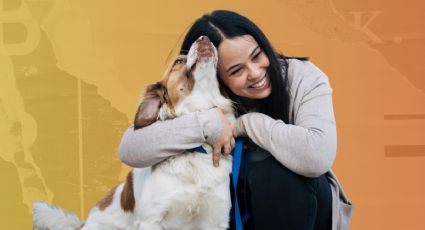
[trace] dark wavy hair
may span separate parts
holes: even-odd
[[[261,100],[257,107],[258,111],[267,115],[275,119],[279,119],[289,124],[289,106],[290,94],[287,79],[288,59],[294,57],[286,57],[282,54],[275,51],[262,31],[252,21],[245,17],[232,11],[220,10],[216,10],[209,14],[205,14],[200,18],[196,20],[187,33],[183,41],[180,51],[181,54],[187,54],[192,43],[199,37],[203,35],[208,37],[217,49],[222,41],[227,38],[230,39],[239,36],[246,35],[250,35],[255,39],[259,46],[265,53],[269,60],[270,64],[267,71],[269,76],[272,88],[271,93],[267,98]],[[246,113],[249,108],[244,102],[243,98],[235,94],[218,78],[220,82],[221,90],[226,94],[235,102],[238,115]],[[308,58],[296,58],[302,60],[308,60]]]

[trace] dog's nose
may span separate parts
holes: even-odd
[[[209,41],[209,38],[206,36],[200,36],[198,39],[198,41],[205,41],[203,42]]]

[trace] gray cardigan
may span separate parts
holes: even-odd
[[[238,118],[235,126],[241,133],[245,134],[260,147],[268,151],[280,162],[293,172],[308,177],[317,177],[326,173],[331,185],[333,197],[333,229],[349,229],[352,207],[344,193],[340,184],[331,169],[336,155],[337,137],[332,101],[332,90],[327,76],[318,68],[310,62],[293,59],[289,59],[288,74],[288,82],[290,90],[290,104],[289,119],[291,124],[286,124],[280,120],[276,120],[264,114],[253,112],[245,114]],[[120,160],[133,167],[145,167],[153,165],[168,157],[199,146],[205,142],[213,144],[220,131],[220,116],[215,110],[209,110],[182,116],[171,120],[158,121],[151,125],[135,131],[130,127],[126,130],[119,147]]]

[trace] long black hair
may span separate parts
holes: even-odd
[[[282,54],[276,52],[262,31],[252,21],[245,17],[232,11],[220,10],[216,10],[209,14],[205,14],[200,19],[196,20],[187,33],[183,41],[180,52],[182,54],[186,54],[190,48],[191,44],[199,37],[203,35],[208,37],[217,49],[224,39],[230,39],[239,36],[246,35],[250,35],[255,39],[259,46],[265,53],[269,60],[270,64],[267,71],[272,87],[271,94],[266,98],[261,100],[257,107],[258,111],[268,115],[273,118],[282,120],[286,123],[289,123],[289,110],[290,96],[287,73],[288,65],[287,59],[291,57],[286,57]],[[247,112],[247,107],[243,102],[243,98],[234,94],[219,78],[221,89],[226,94],[236,103],[237,111],[239,115]],[[307,58],[297,58],[303,60],[307,60]]]

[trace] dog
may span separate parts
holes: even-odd
[[[232,156],[222,156],[218,167],[213,167],[212,156],[212,147],[207,144],[201,145],[207,153],[187,152],[171,157],[149,168],[135,168],[128,175],[126,181],[114,188],[92,208],[86,221],[82,223],[75,215],[65,212],[61,209],[42,202],[34,202],[33,207],[33,223],[36,228],[53,230],[78,229],[87,230],[98,229],[107,230],[130,229],[157,230],[161,229],[196,230],[202,229],[209,230],[228,229],[231,200],[229,187],[230,181],[229,175],[232,169]],[[158,120],[164,120],[173,118],[186,114],[218,107],[223,111],[232,124],[235,120],[232,101],[221,95],[216,74],[217,64],[217,50],[207,36],[201,36],[192,45],[187,55],[180,55],[174,60],[166,71],[161,81],[148,86],[145,94],[138,108],[134,121],[134,128],[138,129],[149,125]]]

